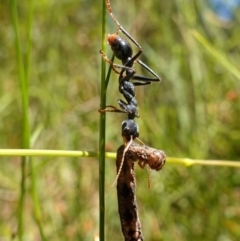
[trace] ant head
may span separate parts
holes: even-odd
[[[107,40],[110,46],[112,46],[113,45],[115,40],[118,36],[118,34],[108,34],[107,36]]]
[[[125,63],[129,60],[128,59],[132,57],[133,51],[131,46],[129,42],[117,34],[108,34],[107,39],[108,42],[111,47],[111,48],[114,53],[114,55],[124,63]]]

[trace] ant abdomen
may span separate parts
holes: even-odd
[[[122,122],[122,134],[123,138],[124,138],[128,141],[132,138],[134,139],[138,137],[139,135],[139,128],[137,123],[132,119],[127,119]]]

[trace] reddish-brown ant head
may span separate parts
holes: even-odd
[[[123,63],[125,63],[131,59],[133,52],[132,48],[129,42],[117,34],[108,34],[107,38],[108,42],[111,47],[111,48],[115,55],[118,59],[122,60]]]
[[[107,40],[110,46],[111,46],[115,43],[114,42],[118,36],[117,34],[108,34],[107,36]]]

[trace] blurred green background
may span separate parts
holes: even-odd
[[[143,47],[144,53],[140,58],[162,77],[162,83],[137,88],[137,97],[141,118],[137,119],[140,127],[140,139],[146,144],[165,151],[168,156],[196,158],[201,159],[217,159],[240,160],[240,126],[239,122],[240,100],[240,54],[239,9],[232,21],[221,21],[210,9],[207,1],[177,0],[161,1],[127,0],[119,1],[111,0],[112,8],[119,21]],[[101,25],[102,5],[101,1],[82,0],[76,1],[69,0],[49,1],[34,1],[34,10],[32,32],[32,53],[29,89],[30,103],[31,148],[38,149],[82,150],[98,151],[100,73]],[[147,188],[148,173],[136,167],[138,206],[145,240],[183,241],[187,240],[224,241],[240,240],[240,171],[234,168],[197,166],[189,167],[167,164],[160,173],[151,172],[151,189]],[[43,229],[47,240],[55,241],[68,240],[94,240],[98,235],[98,160],[93,158],[55,158],[35,157],[33,161],[38,177],[38,189],[43,219]],[[0,80],[0,148],[21,148],[21,98],[17,67],[17,56],[14,44],[15,40],[10,1],[0,1],[0,8]],[[16,234],[20,183],[20,158],[1,157],[0,180],[0,241],[9,241]],[[106,240],[123,240],[117,208],[116,190],[111,185],[116,175],[115,160],[106,160]],[[121,123],[125,115],[110,113],[107,116],[106,150],[114,152],[122,144],[121,131]],[[33,202],[31,196],[31,183],[29,170],[25,207],[25,229],[24,240],[41,240],[38,229],[33,217]],[[19,30],[23,53],[26,57],[27,21],[29,10],[28,1],[19,1],[17,6],[19,17]],[[108,88],[107,103],[116,105],[117,99],[122,97],[118,92],[118,77],[113,72]],[[115,33],[117,28],[108,15],[107,24],[107,33]],[[199,32],[210,45],[201,44],[196,37]],[[140,67],[136,65],[137,72],[147,75]],[[110,58],[112,54],[107,45],[107,53]]]

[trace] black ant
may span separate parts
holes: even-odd
[[[132,83],[137,86],[140,85],[146,85],[151,83],[152,82],[156,82],[161,81],[161,78],[149,67],[144,63],[141,60],[137,59],[141,54],[143,51],[141,47],[133,37],[123,28],[114,15],[109,0],[106,0],[106,3],[108,11],[111,17],[118,27],[120,31],[124,34],[137,46],[139,50],[138,53],[133,56],[133,51],[131,46],[129,42],[125,39],[121,37],[117,34],[108,34],[107,40],[115,56],[122,61],[122,65],[115,64],[110,61],[102,50],[100,50],[100,52],[103,58],[112,65],[114,71],[122,76],[125,70],[126,76],[130,75],[132,80],[138,80]],[[132,68],[135,61],[138,63],[155,77],[156,78],[152,78],[144,76],[135,75],[136,71]],[[114,68],[119,68],[121,69],[120,73]]]
[[[125,147],[123,153],[121,165],[120,165],[117,176],[113,184],[115,184],[120,174],[123,164],[125,155],[132,143],[134,139],[137,139],[144,145],[138,138],[139,134],[138,124],[134,120],[135,117],[139,117],[138,110],[137,100],[135,98],[135,90],[134,86],[145,85],[149,84],[154,81],[156,82],[161,80],[159,76],[145,64],[137,58],[141,55],[142,51],[141,47],[127,32],[119,23],[113,14],[112,11],[109,0],[106,0],[106,4],[110,15],[119,28],[139,49],[138,53],[133,56],[132,48],[129,42],[116,34],[108,35],[108,41],[113,51],[115,56],[122,61],[122,65],[114,64],[111,60],[110,61],[102,50],[100,52],[105,60],[111,64],[114,71],[119,74],[119,92],[123,95],[127,102],[125,102],[119,98],[118,103],[121,109],[111,105],[105,106],[108,108],[98,111],[102,113],[107,112],[114,112],[125,113],[128,115],[128,119],[124,120],[122,123],[122,135]],[[135,75],[136,71],[132,68],[135,61],[138,63],[154,76],[155,78],[148,77]],[[120,68],[121,70],[119,73],[115,68]],[[130,82],[131,79],[137,81]]]

